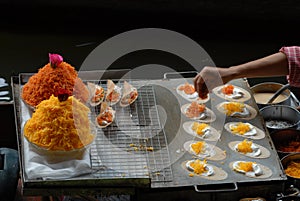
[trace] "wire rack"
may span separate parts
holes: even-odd
[[[160,123],[158,110],[157,108],[154,88],[150,85],[145,85],[141,86],[138,81],[133,81],[129,83],[137,88],[139,96],[134,103],[126,107],[122,107],[118,104],[111,106],[116,112],[115,121],[109,126],[102,129],[98,128],[97,133],[97,138],[91,148],[91,157],[92,169],[95,171],[94,176],[98,178],[150,178],[151,182],[166,182],[172,180],[172,174],[168,146],[165,133]],[[91,118],[94,120],[99,113],[100,106],[90,108],[92,112]],[[106,90],[106,82],[98,81],[88,81],[101,86]],[[122,86],[121,80],[118,85]]]

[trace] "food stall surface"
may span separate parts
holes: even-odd
[[[254,140],[258,144],[266,148],[270,154],[267,158],[252,159],[262,165],[271,173],[268,177],[248,177],[233,170],[231,166],[233,161],[242,160],[250,160],[249,158],[232,151],[229,147],[231,141],[241,140],[240,136],[234,136],[224,128],[224,124],[234,120],[232,117],[226,117],[219,112],[215,106],[224,100],[212,94],[210,101],[205,104],[215,112],[217,120],[210,124],[222,133],[220,139],[215,142],[215,147],[219,147],[222,151],[221,155],[226,156],[220,160],[209,160],[210,164],[224,172],[225,178],[212,180],[196,176],[192,177],[183,164],[188,160],[196,158],[184,149],[184,143],[191,140],[195,140],[194,136],[190,135],[184,130],[183,124],[189,120],[181,112],[181,107],[188,102],[176,92],[176,87],[187,82],[192,82],[190,78],[181,78],[153,80],[130,80],[131,84],[138,88],[139,96],[134,104],[126,108],[115,107],[117,113],[115,123],[104,129],[98,129],[97,139],[90,149],[91,173],[86,175],[64,179],[55,178],[55,174],[51,179],[29,178],[24,158],[26,143],[22,134],[22,124],[25,115],[30,115],[27,107],[20,98],[21,85],[28,79],[28,75],[21,75],[12,78],[16,113],[16,124],[18,128],[18,135],[22,172],[21,177],[23,185],[21,190],[27,195],[87,194],[107,194],[130,195],[132,200],[154,200],[159,196],[165,200],[174,200],[178,199],[193,200],[203,199],[208,200],[230,200],[230,198],[238,199],[245,196],[263,196],[267,197],[275,195],[283,190],[286,177],[282,169],[279,159],[268,132],[263,124],[263,120],[252,96],[246,103],[254,108],[255,118],[246,120],[264,132],[264,137]],[[247,81],[242,79],[233,81],[234,85],[241,87],[251,94]],[[105,86],[106,80],[94,80],[95,73],[87,74],[82,79],[86,81],[96,81]],[[152,147],[148,150],[144,148]],[[251,192],[247,189],[252,188]]]

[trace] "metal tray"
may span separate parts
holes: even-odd
[[[220,129],[221,137],[216,145],[227,153],[226,160],[209,162],[214,165],[221,168],[229,174],[225,180],[216,181],[208,180],[198,177],[190,177],[181,165],[184,161],[192,159],[192,155],[182,150],[184,142],[192,138],[184,131],[182,124],[189,119],[181,114],[180,107],[188,102],[176,93],[177,86],[186,82],[192,82],[191,78],[167,78],[156,80],[130,80],[132,84],[137,87],[140,95],[136,103],[125,110],[114,109],[121,111],[115,124],[103,130],[97,130],[101,133],[92,147],[90,156],[93,173],[79,177],[61,180],[29,180],[24,173],[23,140],[21,133],[22,100],[20,98],[20,90],[23,84],[27,81],[30,74],[22,74],[18,77],[12,77],[12,84],[14,99],[17,131],[24,193],[30,194],[41,194],[42,189],[44,194],[57,193],[78,193],[78,186],[83,193],[88,191],[99,192],[99,187],[102,191],[134,193],[136,188],[164,189],[194,186],[197,192],[237,191],[238,187],[247,184],[261,185],[265,183],[279,183],[281,188],[286,178],[276,151],[268,132],[264,125],[263,119],[258,113],[257,117],[248,122],[263,130],[266,134],[265,138],[254,142],[267,148],[271,153],[270,158],[253,160],[272,169],[272,176],[265,179],[250,178],[232,171],[229,167],[229,163],[235,160],[250,159],[231,151],[227,144],[231,141],[242,139],[232,135],[223,128],[223,124],[233,119],[220,117],[215,108],[216,103],[222,102],[221,98],[211,95],[211,101],[205,104],[217,114],[217,120],[212,123],[214,127]],[[96,73],[92,72],[83,72],[80,77],[85,81],[99,82],[105,85],[105,79],[112,78],[110,73],[108,77],[103,76],[103,72]],[[132,144],[142,147],[152,146],[155,151],[135,151],[129,150]],[[240,79],[231,83],[237,86],[242,87],[251,93],[247,81]],[[252,96],[246,103],[259,111]],[[107,168],[105,160],[112,162],[112,168]],[[133,121],[126,122],[128,114]]]

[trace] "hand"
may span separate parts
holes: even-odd
[[[234,78],[230,68],[226,68],[212,67],[206,66],[197,75],[194,79],[194,86],[200,98],[204,99],[205,98],[206,98],[208,93],[212,91],[212,89],[218,86],[222,85],[227,82]]]

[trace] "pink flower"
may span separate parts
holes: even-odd
[[[59,64],[63,62],[63,57],[58,54],[50,54],[49,52],[49,60],[51,67],[56,68]]]

